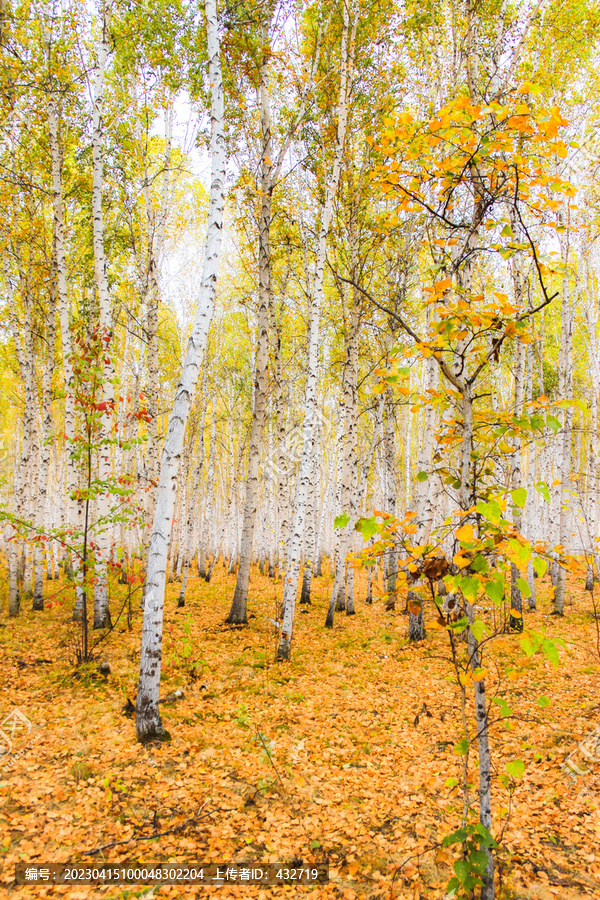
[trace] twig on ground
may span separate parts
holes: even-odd
[[[113,847],[131,843],[152,840],[164,836],[181,832],[190,825],[217,812],[228,812],[233,810],[218,808],[207,812],[202,816],[199,815],[209,801],[207,800],[199,809],[195,815],[189,818],[179,825],[167,830],[149,835],[135,836],[125,840],[109,842],[92,850],[84,851],[82,855],[92,855]]]

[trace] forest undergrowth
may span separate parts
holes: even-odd
[[[408,645],[402,604],[388,613],[381,601],[357,603],[356,617],[338,615],[333,633],[322,627],[332,584],[328,576],[314,580],[313,604],[299,614],[293,662],[276,664],[278,584],[254,571],[250,626],[232,629],[223,624],[236,580],[218,566],[210,585],[192,576],[185,609],[176,609],[178,584],[168,585],[161,697],[164,722],[172,736],[171,744],[143,746],[136,742],[134,722],[126,710],[135,700],[142,615],[135,595],[130,630],[124,615],[91,664],[76,669],[71,660],[74,633],[63,583],[51,582],[54,595],[43,612],[24,611],[18,619],[0,619],[0,654],[3,660],[2,720],[16,708],[32,725],[15,734],[11,753],[0,759],[0,896],[153,897],[235,896],[272,898],[297,896],[431,900],[444,897],[453,858],[440,844],[460,824],[462,797],[446,781],[460,776],[461,758],[453,752],[460,735],[459,701],[444,631],[431,631],[423,644]],[[517,754],[527,765],[511,796],[495,782],[493,834],[501,836],[498,864],[499,897],[529,900],[565,900],[600,895],[598,779],[591,773],[572,782],[559,767],[600,720],[597,684],[599,665],[592,602],[579,579],[570,579],[565,619],[551,618],[551,585],[548,577],[538,580],[538,611],[526,613],[526,625],[567,641],[558,670],[536,655],[523,668],[518,635],[505,635],[501,652],[522,671],[518,682],[490,683],[492,695],[509,697],[515,716],[500,721],[492,728],[492,752],[497,771],[504,771],[504,760]],[[331,881],[327,886],[122,887],[14,886],[16,863],[153,863],[166,861],[215,863],[278,862],[296,865],[329,862]],[[540,708],[539,695],[549,694],[553,702]],[[366,585],[359,579],[358,599],[365,597]],[[128,589],[114,585],[114,601]]]

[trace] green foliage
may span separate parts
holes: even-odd
[[[375,516],[368,518],[362,518],[357,521],[355,528],[355,530],[361,533],[365,542],[370,540],[376,534],[379,532],[381,527]],[[335,527],[338,528],[337,521],[343,517],[338,517],[335,521]]]
[[[443,839],[443,847],[450,847],[456,844],[462,844],[462,857],[455,861],[453,866],[455,875],[449,882],[446,889],[448,897],[458,897],[457,891],[465,891],[467,896],[472,896],[472,891],[482,883],[482,877],[485,872],[488,860],[488,852],[492,849],[497,848],[497,843],[487,828],[479,823],[466,823],[464,826]]]

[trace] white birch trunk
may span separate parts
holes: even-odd
[[[270,52],[267,23],[263,28],[263,58],[260,77],[260,98],[262,145],[261,166],[261,212],[259,228],[259,279],[257,336],[252,425],[249,444],[248,471],[240,553],[240,563],[233,600],[226,622],[230,624],[247,624],[247,597],[250,578],[253,540],[259,495],[259,472],[262,438],[266,417],[269,351],[269,316],[272,303],[271,294],[271,264],[270,238],[272,195],[273,189],[271,123],[268,77]]]
[[[573,378],[572,343],[572,322],[569,277],[569,229],[563,238],[561,234],[562,261],[565,267],[562,288],[561,323],[561,346],[559,379],[561,399],[571,399]],[[563,418],[563,429],[558,436],[562,449],[559,475],[560,481],[560,507],[558,520],[559,528],[559,542],[564,551],[569,543],[571,468],[571,442],[573,415],[572,407],[566,407]],[[558,569],[554,597],[553,614],[561,617],[564,613],[566,571],[562,565]]]
[[[51,291],[51,301],[47,316],[47,356],[43,379],[42,402],[42,425],[36,523],[38,533],[44,532],[48,497],[48,479],[50,466],[51,442],[53,429],[52,408],[52,381],[54,369],[55,345],[55,311],[56,293],[54,287]],[[38,543],[35,549],[35,562],[33,608],[41,611],[44,607],[43,593],[44,551],[42,544]],[[51,550],[46,543],[47,551]],[[48,551],[48,562],[51,557]]]
[[[343,530],[340,550],[341,556],[345,559],[355,528],[356,523],[362,511],[367,490],[369,473],[371,469],[376,445],[378,440],[385,399],[381,397],[377,408],[371,441],[365,462],[360,476],[360,480],[356,491],[351,500],[348,522]],[[336,599],[343,576],[343,570],[340,566],[336,572],[325,623],[325,627],[333,628],[334,615],[336,604]]]
[[[139,681],[136,709],[136,727],[138,740],[145,742],[169,737],[162,724],[158,707],[161,669],[163,616],[167,550],[177,484],[178,471],[186,424],[206,346],[214,308],[221,240],[225,185],[224,101],[216,4],[214,0],[206,0],[205,5],[211,93],[211,187],[202,281],[195,318],[181,377],[170,416],[162,457],[153,528],[148,557],[146,598],[143,623]]]
[[[148,540],[153,516],[155,495],[159,468],[158,403],[160,386],[159,369],[159,320],[160,290],[159,279],[160,259],[163,247],[166,221],[170,204],[173,103],[170,101],[165,111],[165,149],[160,211],[157,218],[153,210],[146,156],[144,153],[145,170],[144,189],[148,234],[147,247],[147,341],[148,412],[150,419],[148,426],[147,461],[148,492],[146,496],[146,518],[148,533]]]
[[[318,358],[321,310],[324,296],[323,284],[327,241],[335,196],[339,185],[345,140],[347,120],[348,83],[351,79],[357,19],[353,24],[351,37],[349,33],[349,8],[344,4],[341,55],[341,68],[338,113],[337,145],[331,176],[327,185],[317,244],[317,255],[311,300],[302,452],[297,483],[294,524],[291,536],[283,599],[283,619],[281,636],[277,653],[278,659],[289,659],[290,655],[304,533],[308,484],[312,469],[312,461],[315,450],[315,430],[317,406]]]
[[[188,508],[188,512],[183,553],[184,554],[181,587],[178,602],[178,607],[184,607],[191,559],[191,551],[196,509],[196,500],[201,480],[204,462],[204,429],[206,410],[206,393],[204,389],[199,427],[200,443],[199,459],[195,470]]]
[[[82,505],[75,494],[78,483],[77,464],[74,454],[74,442],[76,429],[71,338],[64,225],[64,207],[62,177],[62,161],[59,138],[59,118],[56,97],[50,93],[48,103],[48,134],[51,164],[53,219],[53,278],[56,285],[57,307],[60,330],[65,397],[64,410],[65,459],[65,495],[66,523],[71,534],[75,536],[82,530]],[[82,614],[83,595],[81,581],[79,557],[71,553],[70,564],[75,586],[76,600],[73,615],[74,619],[79,619]],[[50,34],[45,32],[48,66],[52,65]]]
[[[108,560],[110,551],[111,531],[109,520],[111,509],[111,496],[108,484],[111,474],[111,441],[112,413],[114,405],[113,367],[109,352],[112,338],[111,309],[104,242],[103,191],[104,178],[103,167],[103,152],[105,72],[109,46],[109,13],[106,0],[103,0],[101,30],[94,80],[93,103],[92,165],[92,223],[95,283],[97,292],[99,315],[98,325],[103,348],[105,352],[102,383],[102,401],[106,406],[103,414],[98,454],[98,479],[101,485],[97,500],[94,603],[94,629],[101,629],[110,626],[108,588]]]
[[[389,389],[386,389],[384,439],[387,495],[386,500],[386,511],[392,516],[397,515],[397,492],[395,438],[395,421],[393,405]],[[387,596],[386,607],[388,611],[394,610],[397,599],[398,554],[395,547],[389,550],[387,557],[386,592]]]

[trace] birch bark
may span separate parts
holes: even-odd
[[[344,449],[345,453],[344,466],[345,474],[342,487],[343,506],[347,508],[351,496],[357,491],[357,467],[358,369],[359,315],[357,289],[353,286],[351,290],[351,304],[346,341],[345,375],[344,384],[345,434]],[[354,568],[348,565],[346,577],[346,615],[355,615],[354,596]],[[352,271],[352,279],[355,283],[359,277],[357,261],[358,252],[356,232],[354,228],[351,237]],[[341,563],[345,565],[345,560]]]
[[[342,535],[340,550],[341,558],[345,559],[355,527],[357,521],[361,513],[367,490],[369,473],[372,465],[375,449],[378,441],[385,398],[381,397],[376,412],[371,441],[365,462],[360,476],[360,480],[356,491],[351,500],[349,512],[349,518]],[[343,569],[340,565],[337,570],[331,594],[325,625],[325,627],[333,628],[336,599],[343,576]]]
[[[252,425],[249,446],[248,471],[240,553],[240,562],[233,600],[226,622],[230,624],[247,624],[247,598],[252,557],[252,547],[259,494],[259,470],[262,438],[266,417],[269,351],[269,316],[272,305],[271,288],[271,265],[270,236],[272,197],[273,189],[271,123],[268,76],[270,49],[268,44],[269,21],[262,29],[263,55],[260,78],[260,100],[262,147],[261,164],[261,210],[259,230],[259,275],[257,340]]]
[[[107,1],[103,0],[101,8],[102,19],[95,71],[93,98],[92,166],[92,223],[95,283],[97,292],[99,315],[98,325],[104,353],[102,385],[102,401],[104,409],[98,455],[98,479],[101,485],[97,500],[95,581],[94,596],[94,629],[101,629],[110,626],[108,588],[108,562],[110,550],[111,532],[109,521],[111,509],[111,496],[108,485],[111,474],[111,447],[112,411],[114,407],[114,374],[110,351],[112,337],[111,308],[104,241],[103,193],[104,179],[104,162],[103,158],[105,74],[109,47],[109,12]]]
[[[67,523],[71,536],[81,531],[83,518],[82,505],[76,495],[78,481],[77,464],[74,453],[74,444],[76,429],[69,302],[68,294],[62,173],[62,155],[59,137],[59,111],[55,94],[50,92],[48,103],[48,132],[51,166],[53,216],[53,240],[52,275],[55,285],[62,354],[62,364],[65,394],[64,413],[65,467],[65,502]],[[75,621],[81,617],[83,599],[79,558],[72,554],[70,560],[71,571],[74,579],[76,599],[73,615]],[[52,71],[50,31],[44,30],[48,70]]]
[[[207,471],[207,479],[201,540],[199,559],[200,559],[199,576],[209,582],[209,569],[207,569],[207,562],[210,554],[213,525],[214,483],[214,476],[216,456],[216,390],[213,390],[212,405],[211,425]]]
[[[352,76],[357,16],[350,29],[348,6],[344,3],[341,54],[340,93],[339,91],[337,141],[332,170],[326,189],[325,200],[319,229],[315,270],[311,300],[305,403],[305,411],[300,469],[296,489],[294,525],[291,535],[283,599],[283,616],[282,631],[277,654],[278,659],[289,659],[290,655],[306,513],[306,499],[315,446],[315,431],[317,405],[318,358],[321,310],[324,292],[323,288],[326,248],[334,201],[340,178],[346,132],[349,82]]]
[[[166,221],[170,204],[173,107],[172,100],[165,109],[165,150],[160,209],[157,217],[153,209],[146,157],[144,153],[144,193],[148,234],[147,249],[147,341],[148,412],[150,419],[148,426],[147,463],[148,491],[146,497],[146,521],[149,530],[152,521],[159,466],[158,418],[159,376],[159,322],[160,288],[159,281],[160,259],[163,247]]]
[[[421,545],[427,543],[433,523],[435,505],[441,482],[433,462],[435,438],[435,410],[432,402],[427,402],[424,409],[423,420],[423,438],[417,461],[417,470],[428,475],[427,480],[417,481],[416,492],[417,518],[418,528],[416,544]],[[423,603],[418,593],[409,592],[407,599],[409,607],[409,641],[417,642],[425,639],[426,635]],[[431,393],[436,390],[439,376],[436,360],[430,356],[424,361],[423,384],[424,394],[431,399]],[[418,613],[413,613],[410,608],[410,601],[421,607]],[[429,311],[426,319],[429,324]]]
[[[569,229],[561,237],[561,253],[564,269],[562,288],[561,321],[561,346],[559,380],[559,391],[561,399],[571,399],[573,378],[571,297],[569,279]],[[564,412],[563,429],[559,436],[562,451],[559,471],[560,483],[560,508],[558,520],[559,528],[559,542],[563,550],[567,549],[569,537],[571,470],[571,442],[573,415],[572,407],[568,406]],[[564,616],[566,573],[564,566],[558,566],[553,607],[553,615]]]
[[[201,480],[204,462],[204,429],[206,410],[206,388],[203,393],[202,406],[200,417],[199,430],[200,442],[199,459],[194,474],[189,504],[183,552],[184,554],[181,587],[178,602],[178,607],[184,607],[191,557],[192,538],[194,529],[196,508],[196,500]]]
[[[206,349],[209,329],[213,314],[220,253],[225,186],[224,100],[216,2],[212,0],[205,1],[211,95],[211,188],[202,280],[194,325],[169,421],[162,457],[152,536],[150,543],[147,573],[147,588],[143,624],[139,682],[136,707],[136,727],[138,740],[143,742],[170,738],[162,724],[158,708],[162,651],[163,615],[167,550],[177,484],[177,478],[186,424],[201,365]]]
[[[384,436],[387,499],[386,510],[391,516],[395,516],[397,512],[397,490],[395,450],[395,424],[393,403],[388,388],[386,392]],[[386,591],[387,595],[386,610],[394,610],[397,599],[398,554],[396,548],[391,548],[387,557],[387,570]]]
[[[39,478],[37,502],[36,523],[38,533],[44,532],[47,508],[48,490],[48,485],[53,427],[52,410],[52,382],[54,369],[55,349],[55,314],[56,294],[55,285],[52,285],[50,293],[50,304],[47,313],[47,328],[46,332],[47,354],[43,377],[42,398],[42,419]],[[40,610],[44,609],[43,590],[44,560],[44,551],[41,543],[37,543],[35,547],[33,609]]]
[[[535,444],[531,443],[528,448],[527,459],[527,489],[526,512],[526,536],[531,542],[537,538],[535,531],[536,511],[536,492],[534,488],[535,476]],[[526,398],[529,405],[533,399],[533,370],[534,362],[532,344],[527,344],[526,349],[526,367],[527,373]],[[529,609],[536,610],[536,591],[533,561],[529,560],[527,567],[527,579],[530,592],[528,603]]]

